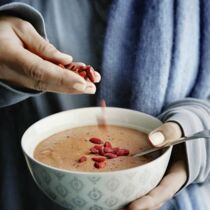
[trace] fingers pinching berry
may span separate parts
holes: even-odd
[[[93,67],[89,65],[85,65],[84,63],[78,62],[73,62],[67,65],[59,64],[58,64],[61,68],[68,69],[74,72],[84,78],[84,79],[93,83],[97,83],[99,82],[101,78],[99,73],[95,71]]]

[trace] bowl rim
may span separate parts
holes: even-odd
[[[165,151],[159,156],[153,160],[146,163],[145,164],[130,168],[126,169],[119,170],[113,171],[89,172],[89,171],[83,172],[85,171],[77,171],[64,169],[51,166],[39,161],[32,156],[28,154],[25,150],[23,145],[23,141],[24,137],[30,128],[34,126],[38,123],[47,119],[48,118],[54,117],[57,115],[63,114],[67,112],[71,112],[79,110],[92,109],[101,109],[101,107],[95,106],[93,107],[89,107],[72,109],[59,112],[52,114],[41,119],[37,121],[27,128],[23,134],[21,140],[21,147],[23,152],[25,156],[35,162],[35,163],[51,170],[57,171],[63,173],[73,174],[90,175],[104,175],[113,174],[130,172],[139,168],[149,167],[148,166],[148,165],[156,162],[160,159],[167,155],[167,154],[171,152],[173,146],[171,146],[167,148],[165,148]],[[144,115],[151,119],[154,119],[162,123],[159,119],[148,114],[138,111],[130,109],[117,107],[107,107],[107,109],[114,109],[127,111]]]

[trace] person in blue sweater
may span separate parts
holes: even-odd
[[[35,186],[26,167],[20,147],[20,140],[23,133],[31,124],[44,117],[60,111],[81,107],[94,106],[100,99],[105,98],[108,105],[135,109],[158,117],[165,123],[148,135],[155,145],[169,138],[178,138],[184,135],[189,135],[204,129],[210,129],[210,104],[208,100],[210,93],[210,17],[209,13],[210,5],[210,0],[160,0],[129,0],[106,0],[95,1],[81,0],[77,1],[69,0],[58,1],[54,0],[38,1],[32,0],[12,1],[2,0],[0,4],[0,137],[1,141],[0,154],[0,210],[45,210],[62,209],[42,195]],[[207,140],[202,139],[198,141],[185,143],[174,148],[167,172],[157,187],[147,194],[128,205],[123,209],[136,210],[144,209],[179,210],[210,210],[210,205],[208,201],[210,185],[209,181],[210,165],[210,145]],[[54,64],[68,64],[72,62],[81,65],[90,64],[100,71],[95,74],[96,83],[101,80],[100,85],[85,81],[79,76]]]

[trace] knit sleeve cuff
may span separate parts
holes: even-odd
[[[40,12],[31,6],[24,3],[9,3],[11,4],[6,4],[0,7],[0,15],[13,16],[20,18],[31,23],[40,35],[46,38],[46,32],[45,27],[44,20]]]
[[[188,179],[184,187],[195,181],[199,174],[202,158],[200,154],[203,148],[205,151],[205,143],[198,140],[197,141],[193,141],[185,142],[186,154],[187,159],[188,175]],[[181,111],[178,113],[176,113],[167,119],[167,121],[174,121],[178,123],[181,127],[185,136],[188,136],[203,129],[203,125],[200,122],[198,116],[192,113],[185,110],[186,111]]]

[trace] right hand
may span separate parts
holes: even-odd
[[[76,94],[81,93],[87,93],[91,94],[95,93],[96,89],[95,85],[91,82],[84,79],[75,73],[67,69],[63,69],[55,64],[61,64],[66,65],[72,63],[72,57],[59,51],[51,44],[39,35],[39,34],[30,23],[21,19],[14,17],[0,16],[0,80],[5,81],[8,83],[19,87],[32,89],[40,91],[45,91]],[[95,71],[95,81],[99,82],[100,78],[100,74]]]

